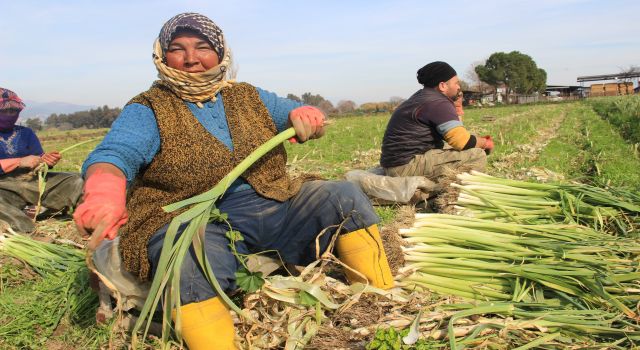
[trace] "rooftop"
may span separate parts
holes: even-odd
[[[577,78],[577,82],[595,81],[608,80],[618,80],[636,78],[640,77],[640,72],[628,72],[626,73],[620,73],[600,75],[586,76],[582,76]]]

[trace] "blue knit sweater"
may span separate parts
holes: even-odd
[[[149,165],[160,149],[160,136],[153,111],[149,108],[141,104],[131,104],[124,107],[121,113],[112,125],[110,130],[103,140],[89,155],[83,165],[82,170],[83,176],[89,166],[96,163],[109,163],[119,168],[125,175],[129,184],[134,180],[140,170]],[[204,108],[199,108],[193,103],[185,102],[188,107],[197,119],[205,128],[210,133],[233,151],[233,145],[226,117],[222,95],[218,93],[216,102],[204,102]],[[285,130],[288,120],[288,112],[303,105],[291,100],[279,97],[274,93],[257,88],[260,97],[272,117],[278,132]],[[226,192],[234,192],[251,188],[248,184],[239,178]]]

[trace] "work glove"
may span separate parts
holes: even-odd
[[[325,118],[323,112],[318,109],[318,108],[310,106],[302,106],[291,111],[289,115],[289,122],[296,132],[296,137],[288,140],[293,143],[299,142],[302,143],[310,139],[320,138],[324,133],[324,122]]]
[[[486,135],[482,137],[485,140],[483,148],[484,149],[486,154],[489,155],[492,151],[494,147],[494,144],[491,136],[490,135]]]
[[[118,229],[128,221],[128,214],[126,208],[126,179],[97,169],[86,181],[84,187],[84,194],[82,203],[77,207],[73,215],[74,220],[78,229],[82,236],[89,239],[87,246],[90,250],[95,250],[104,238],[113,239],[117,236]]]
[[[49,167],[52,167],[57,164],[57,163],[61,158],[61,154],[58,152],[50,152],[48,153],[44,153],[41,157],[42,161],[46,163]]]

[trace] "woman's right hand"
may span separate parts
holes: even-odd
[[[302,106],[292,110],[289,114],[289,124],[296,130],[296,137],[290,142],[304,142],[310,139],[314,139],[322,137],[324,133],[324,129],[325,117],[323,112],[316,107],[310,106]]]
[[[49,167],[52,167],[56,165],[62,157],[60,153],[56,151],[52,152],[44,153],[41,157],[42,161],[46,163]]]
[[[32,155],[31,155],[21,158],[18,167],[20,168],[33,169],[39,165],[42,161],[42,159],[38,156]]]
[[[76,209],[73,216],[78,230],[83,237],[89,240],[87,247],[94,251],[104,238],[113,239],[117,236],[118,229],[128,221],[128,213],[126,209],[126,179],[120,170],[109,164],[105,167],[101,167],[102,163],[92,165],[99,168],[90,169],[87,173],[87,179],[85,183],[82,203]]]

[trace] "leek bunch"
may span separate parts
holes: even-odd
[[[432,291],[442,295],[451,295],[472,301],[449,318],[447,333],[452,349],[477,339],[489,340],[496,329],[513,335],[528,330],[527,342],[517,338],[508,346],[528,349],[543,345],[553,348],[572,346],[577,339],[586,346],[610,347],[615,348],[632,345],[640,339],[637,306],[640,301],[640,273],[637,266],[640,245],[636,239],[640,213],[638,194],[616,189],[604,189],[582,184],[544,184],[502,179],[476,172],[457,176],[462,184],[452,184],[460,190],[456,208],[460,216],[441,214],[417,214],[413,228],[399,230],[410,246],[404,248],[406,264],[399,278],[401,287],[409,290]],[[460,334],[459,320],[477,319],[482,315],[493,315],[482,323],[477,321]]]
[[[459,184],[453,182],[452,186],[461,190],[456,205],[458,214],[477,218],[509,220],[520,223],[559,222],[576,223],[623,236],[636,236],[638,227],[640,227],[640,207],[637,194],[631,192],[615,189],[608,190],[590,185],[575,183],[544,184],[498,178],[472,170],[471,174],[458,174]]]
[[[501,303],[459,304],[443,305],[441,309],[458,311],[448,319],[446,335],[448,335],[450,349],[460,349],[459,342],[463,346],[475,341],[475,345],[486,344],[483,339],[493,340],[497,338],[506,338],[509,348],[521,350],[541,347],[554,349],[579,348],[624,348],[620,344],[633,344],[640,339],[640,326],[621,320],[620,315],[597,309],[588,310],[572,309],[547,303],[520,303],[509,302]],[[482,315],[497,315],[488,318]]]
[[[65,319],[85,328],[95,322],[95,309],[98,304],[98,297],[88,286],[89,273],[85,263],[84,252],[74,246],[42,242],[14,232],[10,228],[6,228],[6,232],[0,232],[0,255],[14,258],[23,261],[41,276],[42,280],[19,287],[0,294],[0,337],[19,347],[41,347]]]
[[[400,234],[413,246],[404,249],[406,262],[404,283],[405,287],[419,286],[443,294],[450,294],[473,300],[488,301],[506,301],[536,303],[570,304],[581,309],[619,310],[631,319],[636,317],[635,306],[640,300],[640,274],[637,270],[637,256],[640,251],[640,246],[635,240],[611,236],[583,226],[560,224],[528,225],[441,214],[418,214],[413,228],[400,230]]]

